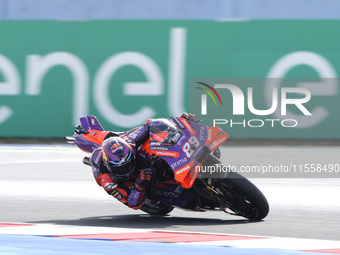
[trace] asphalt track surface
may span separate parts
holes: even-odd
[[[76,148],[64,145],[47,146],[43,145],[31,145],[1,144],[0,149],[0,222],[35,223],[46,223],[68,225],[117,227],[128,228],[149,228],[163,230],[256,235],[336,240],[340,240],[340,173],[329,178],[310,178],[307,174],[298,178],[291,176],[287,178],[263,178],[265,175],[250,179],[266,196],[270,205],[270,213],[263,221],[253,222],[221,212],[194,212],[175,209],[168,217],[160,217],[150,216],[140,211],[130,209],[106,194],[94,181],[90,167],[81,164],[82,157],[86,154]],[[245,162],[245,164],[251,164],[270,159],[272,164],[286,164],[287,159],[297,160],[301,162],[308,162],[312,159],[330,163],[339,163],[340,147],[265,147],[254,146],[250,147],[222,147],[222,160],[224,164]]]

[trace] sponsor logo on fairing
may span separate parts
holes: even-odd
[[[149,150],[156,150],[167,151],[170,149],[166,147],[164,147],[161,146],[161,147],[156,146],[158,147],[152,146],[148,147],[151,149]]]
[[[158,156],[172,157],[176,158],[180,155],[179,154],[178,152],[168,151],[154,151],[154,153]]]
[[[186,137],[184,133],[177,142],[176,144],[179,145],[181,145],[182,142]]]
[[[181,119],[181,121],[189,132],[190,132],[191,135],[196,135],[196,132],[192,127],[185,119]]]
[[[182,124],[180,120],[176,117],[172,118],[171,117],[170,121],[181,129],[185,129],[184,125]]]
[[[182,135],[180,132],[178,132],[170,139],[175,143],[176,143]]]
[[[150,142],[150,145],[153,146],[159,146],[162,144],[159,142]]]
[[[208,129],[208,136],[207,140],[210,141],[211,141],[212,137],[212,129]]]
[[[188,170],[190,170],[190,164],[187,164],[187,165],[183,167],[175,172],[176,174],[177,175],[178,175]]]
[[[169,121],[176,126],[177,126],[177,122],[176,124],[175,121],[171,118],[170,117]]]
[[[171,167],[173,170],[178,166],[188,161],[187,158],[183,158],[177,161],[172,164],[171,163]]]
[[[136,145],[135,141],[129,138],[125,137],[124,136],[124,140],[131,146],[136,147]]]
[[[223,143],[226,139],[224,136],[221,136],[220,138],[212,143],[210,147],[211,150],[214,150]]]
[[[143,126],[136,129],[128,135],[128,137],[134,140],[136,140],[136,139],[141,132],[144,127]]]
[[[132,139],[136,139],[136,138],[138,134],[137,134],[134,132],[128,135],[128,137]]]
[[[199,140],[200,139],[202,141],[206,140],[205,139],[204,132],[205,134],[205,127],[204,126],[200,126]]]
[[[94,138],[98,137],[98,132],[91,132],[90,136],[94,137]]]
[[[157,196],[161,196],[169,198],[178,198],[178,195],[172,192],[163,191],[154,189],[152,189],[152,192]]]

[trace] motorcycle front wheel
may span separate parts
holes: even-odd
[[[225,205],[230,210],[236,215],[242,216],[251,220],[260,220],[264,218],[268,215],[269,211],[269,205],[267,200],[260,190],[251,182],[247,179],[241,175],[235,172],[230,172],[227,178],[223,179],[218,186],[219,191],[223,194],[223,197],[226,202]]]

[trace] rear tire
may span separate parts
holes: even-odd
[[[267,200],[260,190],[251,182],[247,179],[241,175],[235,172],[230,172],[227,178],[222,180],[218,188],[223,194],[225,199],[233,205],[227,207],[238,215],[242,216],[251,220],[260,220],[264,218],[268,215],[269,211],[269,205]]]
[[[143,211],[151,215],[165,216],[166,215],[170,213],[174,208],[174,207],[168,204],[162,203],[160,204],[162,205],[155,205],[147,203],[145,203],[139,208]]]

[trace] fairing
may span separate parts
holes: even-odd
[[[175,179],[177,182],[181,183],[183,188],[191,188],[197,176],[205,154],[209,154],[215,150],[228,139],[228,135],[219,128],[217,127],[209,127],[188,121],[183,118],[178,118],[174,117],[169,119],[157,119],[149,121],[150,127],[150,137],[148,141],[144,143],[141,149],[149,154],[150,156],[154,154],[166,161],[174,173]]]

